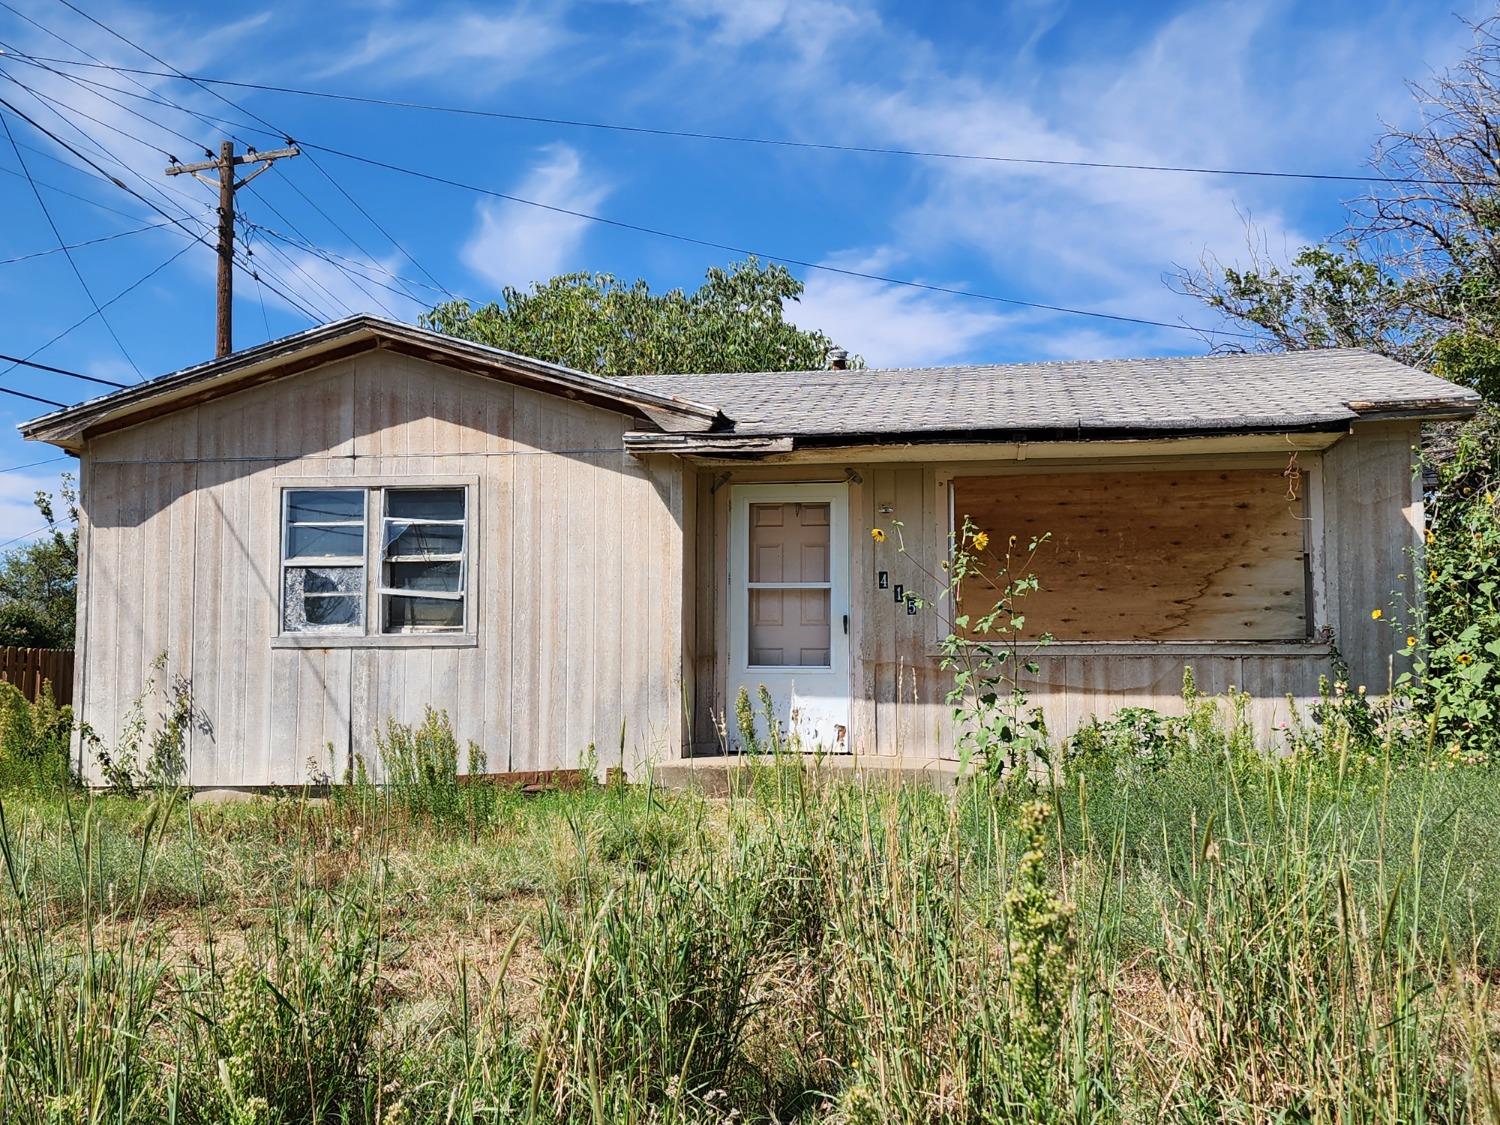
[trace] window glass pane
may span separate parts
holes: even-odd
[[[407,489],[389,490],[386,494],[386,514],[393,518],[431,520],[462,520],[464,516],[464,490],[460,488],[443,489]]]
[[[287,492],[287,520],[293,523],[316,523],[321,522],[362,521],[364,516],[365,495],[362,490],[292,490]]]
[[[409,524],[398,521],[391,521],[386,524],[386,557],[406,556],[455,555],[463,552],[463,524]]]
[[[386,604],[387,630],[418,629],[460,629],[463,625],[463,600],[396,596],[387,596]]]
[[[302,558],[335,557],[358,558],[364,555],[364,531],[362,525],[336,525],[292,524],[287,527],[286,558]]]
[[[361,620],[361,598],[354,596],[312,596],[304,599],[305,614],[308,625],[317,627],[358,626]]]
[[[319,594],[340,593],[357,594],[362,593],[363,579],[363,567],[310,567],[308,568],[289,568],[288,574],[299,573],[302,577],[302,592],[308,594]]]
[[[287,633],[320,630],[360,631],[363,621],[362,599],[363,569],[356,567],[329,568],[287,567],[284,574],[282,630]]]
[[[830,667],[830,590],[757,589],[750,591],[749,663],[753,666],[785,666]]]
[[[388,564],[388,577],[387,584],[391,589],[451,592],[461,592],[462,564],[458,561],[440,562],[397,562]]]
[[[830,504],[824,503],[759,503],[749,505],[749,578],[750,582],[824,582],[829,581]]]

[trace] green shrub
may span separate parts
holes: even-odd
[[[468,744],[464,772],[460,772],[460,747],[447,712],[426,706],[421,724],[403,724],[391,717],[376,738],[385,777],[384,793],[391,802],[411,814],[441,819],[456,819],[475,824],[487,821],[497,805],[494,787],[482,778],[488,765],[482,749],[472,741]],[[358,761],[361,776],[365,763]]]
[[[73,715],[70,707],[57,705],[50,684],[44,683],[35,703],[28,701],[16,687],[8,682],[0,682],[0,788],[22,787],[59,788],[72,782],[70,740],[73,729]]]
[[[1439,755],[1468,764],[1500,762],[1500,416],[1490,411],[1462,429],[1452,456],[1437,466],[1438,486],[1428,505],[1430,524],[1422,557],[1424,597],[1415,609],[1405,647],[1413,667],[1400,678],[1400,686],[1411,695],[1413,711],[1426,719],[1425,739]]]
[[[112,790],[131,796],[147,789],[172,789],[186,781],[188,741],[192,730],[211,731],[208,720],[195,705],[191,681],[178,673],[165,678],[169,655],[163,651],[150,664],[151,673],[127,711],[115,747],[103,747],[92,731],[84,727],[83,738],[93,748],[100,775]],[[160,696],[160,704],[155,719],[147,717],[147,706]]]
[[[1124,707],[1103,720],[1095,716],[1082,726],[1064,748],[1064,778],[1071,779],[1080,773],[1129,781],[1161,773],[1176,761],[1189,757],[1238,764],[1256,759],[1259,753],[1248,715],[1248,695],[1231,689],[1222,700],[1199,692],[1190,666],[1184,669],[1182,693],[1185,714],[1173,717],[1146,707]]]

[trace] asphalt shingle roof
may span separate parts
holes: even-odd
[[[621,380],[636,387],[718,406],[732,423],[731,433],[746,435],[836,436],[976,431],[1028,433],[1257,430],[1335,426],[1367,413],[1465,413],[1478,405],[1478,395],[1444,380],[1359,349],[1333,349],[1294,353],[865,370],[640,376]]]

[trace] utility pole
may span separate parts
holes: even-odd
[[[217,190],[219,194],[217,244],[218,264],[216,294],[217,315],[216,326],[216,357],[222,357],[232,352],[232,307],[235,201],[236,191],[270,168],[275,160],[300,155],[296,145],[264,153],[248,147],[244,154],[235,155],[233,141],[225,140],[221,145],[219,157],[215,160],[184,165],[175,163],[164,171],[169,176],[188,174]],[[236,168],[248,164],[260,165],[242,178],[236,179]],[[214,180],[201,173],[217,170],[218,178]]]

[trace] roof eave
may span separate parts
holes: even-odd
[[[24,438],[51,443],[72,452],[81,452],[89,432],[123,427],[150,416],[182,408],[203,397],[232,391],[376,348],[383,348],[483,375],[505,375],[509,380],[543,391],[644,417],[667,432],[704,432],[723,422],[718,408],[675,396],[658,394],[552,364],[370,316],[356,316],[264,344],[23,422],[18,427]]]

